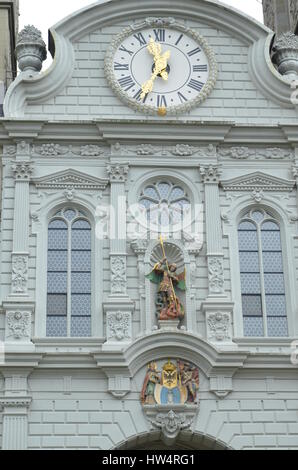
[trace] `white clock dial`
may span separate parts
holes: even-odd
[[[153,26],[134,31],[125,37],[119,39],[114,46],[113,53],[109,56],[108,65],[109,69],[107,76],[111,78],[113,88],[120,93],[120,98],[125,98],[130,105],[135,104],[135,109],[153,112],[163,107],[169,112],[178,112],[187,110],[203,101],[212,88],[210,81],[216,81],[216,65],[215,60],[204,40],[195,33],[190,34],[189,30],[184,32],[185,28],[177,29],[173,27],[151,25]],[[151,78],[155,68],[154,58],[147,48],[151,40],[161,45],[161,55],[169,52],[170,56],[167,62],[168,79],[164,80],[160,74],[154,79],[153,90],[141,98],[143,85]]]

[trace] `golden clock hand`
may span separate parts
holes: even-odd
[[[147,47],[148,50],[154,57],[155,68],[150,79],[143,84],[142,87],[141,99],[144,99],[147,94],[153,90],[154,82],[158,75],[160,75],[164,81],[168,80],[168,74],[166,70],[167,66],[167,62],[170,57],[170,51],[166,51],[162,56],[161,53],[162,49],[160,43],[155,43],[153,39],[151,38]]]

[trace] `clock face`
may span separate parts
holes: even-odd
[[[174,113],[187,111],[205,99],[212,89],[211,82],[216,80],[216,63],[214,57],[203,38],[195,33],[191,33],[184,27],[179,29],[172,26],[162,25],[155,26],[154,24],[133,31],[124,38],[122,34],[114,44],[113,50],[106,65],[107,76],[113,88],[121,98],[134,108],[149,113],[155,113],[162,109],[165,113]],[[156,56],[153,52],[157,47],[159,51],[159,56],[166,57],[162,71],[167,73],[156,73]],[[151,86],[144,93],[144,85],[151,80]]]

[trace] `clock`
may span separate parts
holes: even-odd
[[[217,76],[217,65],[214,52],[203,37],[199,34],[172,18],[149,18],[144,21],[124,29],[114,40],[108,49],[105,60],[105,73],[108,81],[113,90],[123,102],[135,110],[149,114],[157,114],[162,115],[184,113],[203,102],[211,92],[216,82]]]

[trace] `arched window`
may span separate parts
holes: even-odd
[[[243,217],[238,228],[239,251],[241,279],[242,308],[244,329],[244,336],[286,337],[288,333],[283,265],[280,230],[278,223],[267,211],[259,210],[252,210]]]
[[[89,222],[83,213],[71,208],[65,208],[56,213],[49,223],[48,230],[47,296],[47,336],[54,337],[82,337],[91,336],[91,228]]]
[[[143,207],[146,212],[147,216],[148,229],[159,232],[171,232],[175,230],[181,230],[183,226],[183,223],[186,223],[190,213],[190,201],[186,192],[179,184],[175,184],[169,181],[160,180],[147,185],[140,195],[139,202],[140,206]]]

